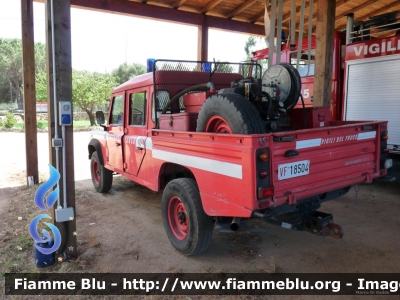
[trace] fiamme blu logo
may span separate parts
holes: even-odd
[[[41,247],[39,243],[46,243],[52,240],[50,233],[46,229],[42,229],[41,232],[43,236],[40,235],[38,231],[38,225],[42,219],[52,219],[50,215],[46,214],[40,214],[32,220],[29,226],[29,232],[32,238],[36,241],[35,246],[37,250],[44,254],[50,254],[56,251],[60,247],[61,243],[61,236],[60,232],[56,226],[52,224],[47,222],[43,222],[51,231],[54,237],[53,244],[51,248],[45,248]],[[35,194],[34,200],[37,207],[44,211],[50,210],[57,201],[59,197],[59,189],[58,185],[53,191],[51,191],[56,184],[58,184],[60,178],[60,174],[53,166],[49,164],[50,178],[39,187]],[[47,192],[48,194],[46,198]]]

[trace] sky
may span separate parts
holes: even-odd
[[[72,68],[79,70],[106,73],[110,72],[124,62],[131,63],[139,63],[146,65],[147,58],[185,60],[197,60],[197,27],[119,15],[71,8]],[[244,45],[249,35],[209,29],[209,47],[208,58],[222,61],[239,62],[245,58]],[[0,38],[21,38],[21,16],[19,0],[0,0]],[[35,42],[45,42],[45,11],[44,4],[34,2],[34,34]]]

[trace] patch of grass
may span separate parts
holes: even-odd
[[[20,272],[18,273],[29,272],[35,272],[35,267],[33,259],[33,240],[28,233],[23,233],[13,237],[11,237],[6,246],[0,249],[0,253],[2,258],[0,268],[0,277],[4,276],[5,273]]]
[[[18,129],[24,129],[24,123],[17,123],[17,125],[16,123],[14,127]],[[0,126],[1,128],[1,123]]]
[[[12,128],[13,127],[19,129],[24,129],[24,123],[14,123],[10,115],[10,119],[7,121],[8,120],[2,121],[0,121],[0,127]],[[74,122],[74,128],[86,128],[90,127],[90,121],[88,120],[79,120],[75,121]],[[39,129],[43,129],[48,128],[48,121],[37,121],[37,128]],[[12,127],[9,126],[13,125],[12,126]]]
[[[40,129],[44,129],[48,127],[48,122],[46,121],[38,121],[37,124],[37,128]]]
[[[73,125],[74,123],[74,128],[81,128],[90,127],[90,122],[89,120],[85,120],[75,121],[74,119]]]

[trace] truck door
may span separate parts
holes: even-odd
[[[146,141],[147,137],[146,116],[147,115],[146,106],[148,99],[148,87],[141,88],[127,91],[127,105],[126,126],[124,140],[124,164],[125,172],[137,176],[142,166],[142,163],[146,153]]]
[[[123,171],[122,146],[122,141],[124,133],[124,99],[125,93],[120,93],[113,96],[109,118],[108,126],[107,145],[107,156],[108,164],[117,169]]]

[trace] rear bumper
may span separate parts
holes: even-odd
[[[313,187],[307,190],[302,190],[301,192],[295,193],[288,191],[282,196],[275,197],[274,200],[269,200],[269,205],[266,207],[275,207],[286,204],[295,205],[297,201],[317,195],[318,195],[344,188],[350,186],[365,182],[372,183],[372,180],[381,176],[381,174],[377,173],[368,173],[353,178],[340,181],[317,187]]]

